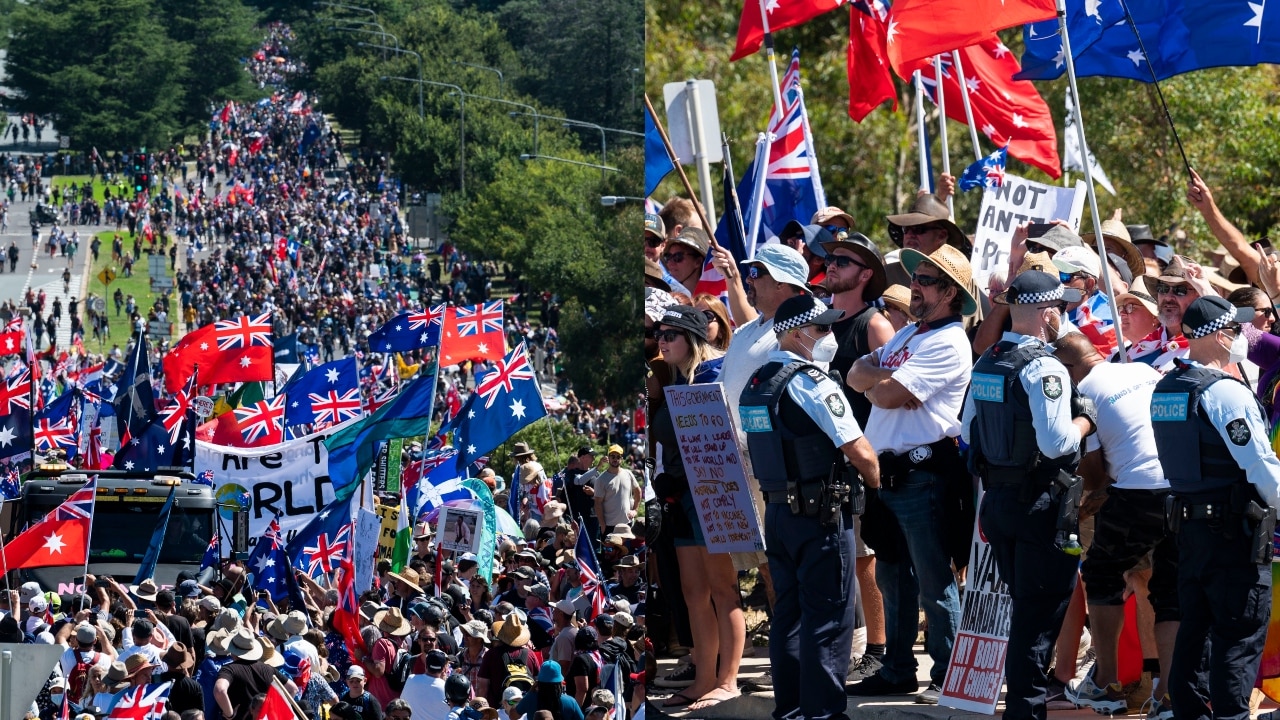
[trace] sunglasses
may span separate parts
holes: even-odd
[[[658,341],[670,343],[683,336],[683,332],[678,330],[667,330],[663,331],[655,332],[654,336]]]
[[[1230,331],[1234,335],[1239,335],[1241,331],[1242,326],[1238,323],[1232,323],[1222,328],[1222,331]]]
[[[1173,295],[1177,297],[1185,297],[1190,291],[1189,285],[1170,285],[1163,283],[1157,283],[1156,291],[1158,295]]]
[[[841,226],[833,225],[824,225],[824,229],[836,236],[838,236],[841,234],[848,234],[849,229]]]
[[[670,264],[683,262],[686,258],[692,256],[682,252],[678,252],[676,253],[667,253],[662,256],[664,263]]]
[[[1254,307],[1255,314],[1260,314],[1267,317],[1275,319],[1276,315],[1274,308],[1270,307]]]
[[[829,268],[833,265],[842,269],[852,265],[865,269],[870,269],[870,268],[854,259],[847,256],[832,255],[827,257],[824,261],[825,266]]]
[[[1030,240],[1026,240],[1025,245],[1028,253],[1039,253],[1048,252],[1046,247],[1038,243]]]
[[[701,312],[708,323],[717,322],[720,320],[714,313],[710,311],[705,310]]]
[[[753,280],[757,279],[761,277],[762,271],[759,266],[753,265],[746,269],[745,275],[749,279]]]
[[[823,335],[832,332],[832,326],[824,324],[820,325],[815,324],[807,326],[813,328],[819,335]]]
[[[903,228],[903,235],[919,235],[934,231],[944,229],[941,227],[936,225],[926,224],[927,225],[914,226],[910,226]]]
[[[1059,278],[1061,283],[1066,284],[1078,279],[1083,279],[1087,277],[1087,273],[1065,273],[1059,272]]]
[[[657,248],[661,246],[665,243],[665,239],[650,235],[646,237],[646,243],[649,248]]]
[[[943,277],[937,276],[921,275],[915,272],[911,277],[912,281],[922,287],[931,287],[939,284],[943,282]]]

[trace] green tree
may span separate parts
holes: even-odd
[[[185,92],[179,121],[185,130],[200,130],[208,123],[211,105],[219,105],[229,100],[248,100],[258,95],[242,62],[261,41],[262,32],[255,28],[256,14],[238,0],[202,0],[196,3],[185,0],[156,0],[156,6],[169,37],[186,47],[194,63],[181,74]]]

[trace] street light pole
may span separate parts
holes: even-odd
[[[369,29],[369,28],[330,26],[330,30],[352,33],[361,33],[370,34],[383,37],[389,37],[395,44],[395,48],[399,49],[400,45],[397,37],[390,33],[383,31]],[[367,25],[371,24],[381,26],[380,24],[374,23],[361,23]],[[386,51],[383,52],[384,60],[386,59]]]
[[[547,160],[587,167],[602,169],[602,175],[604,171],[620,172],[620,169],[606,165],[584,162],[565,158],[536,154],[522,154],[519,159],[523,161],[538,160]]]
[[[401,54],[406,54],[413,55],[417,60],[418,65],[419,85],[419,110],[420,118],[425,117],[422,88],[422,59],[419,53],[415,51],[371,43],[366,43],[362,42],[357,45],[364,47],[373,47],[391,51]]]
[[[482,65],[455,60],[454,64],[466,67],[485,70],[491,72],[496,73],[499,79],[500,85],[500,90],[499,95],[505,95],[505,79],[502,70],[495,68]]]
[[[365,7],[328,1],[322,0],[318,0],[315,4],[323,6],[347,9],[367,13],[371,15],[376,19],[377,17],[377,13],[371,9]]]

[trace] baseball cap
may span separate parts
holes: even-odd
[[[21,601],[26,604],[33,598],[41,595],[43,592],[38,583],[31,581],[21,585],[20,590]]]
[[[756,249],[755,257],[740,264],[744,266],[755,264],[761,265],[775,281],[804,288],[808,282],[809,268],[800,252],[786,245],[778,243],[769,243]]]
[[[854,218],[840,208],[835,206],[827,206],[817,211],[812,217],[811,222],[816,225],[825,226],[829,224],[837,218],[843,218],[848,224],[849,229],[853,229],[855,226]]]
[[[665,239],[666,235],[665,226],[663,221],[660,216],[654,213],[645,213],[644,218],[644,232],[654,234],[661,238]]]
[[[576,611],[576,606],[570,599],[562,599],[555,604],[555,609],[559,610],[567,615],[573,615]]]
[[[1086,247],[1077,247],[1073,246],[1062,249],[1052,257],[1051,261],[1059,272],[1069,274],[1084,272],[1096,278],[1101,277],[1101,264],[1096,252]]]
[[[583,446],[578,449],[576,456],[581,457],[589,455],[593,456],[597,453],[589,446]]]
[[[702,311],[687,305],[673,305],[664,308],[662,317],[658,320],[657,324],[679,329],[689,332],[703,341],[707,340],[708,323]]]
[[[352,665],[347,672],[346,677],[348,678],[357,677],[364,679],[366,676],[364,669],[358,665]]]
[[[97,632],[95,628],[88,624],[81,624],[76,627],[76,640],[80,643],[84,644],[93,643],[97,638]]]
[[[428,671],[435,672],[440,672],[446,667],[449,661],[448,657],[443,651],[437,650],[432,650],[426,654],[426,667]]]
[[[710,238],[706,232],[700,228],[692,227],[686,227],[681,230],[679,235],[671,239],[670,243],[680,243],[688,246],[692,248],[701,255],[705,257],[710,247]]]
[[[1019,274],[1005,291],[992,298],[997,303],[1011,305],[1031,305],[1054,301],[1076,302],[1082,298],[1079,290],[1065,287],[1056,276],[1036,270],[1031,270]]]
[[[820,225],[814,224],[805,225],[796,220],[792,220],[783,229],[781,237],[786,238],[798,235],[802,237],[805,247],[813,254],[824,259],[827,253],[823,246],[835,239],[831,232]]]
[[[1216,296],[1199,297],[1189,305],[1182,318],[1182,331],[1188,339],[1199,339],[1223,329],[1232,323],[1244,323],[1253,319],[1254,312],[1252,307],[1236,307],[1223,298]]]
[[[176,588],[175,593],[178,597],[187,598],[194,598],[200,596],[200,590],[198,584],[195,580],[183,580]]]
[[[523,697],[523,691],[517,687],[509,687],[504,690],[502,697],[502,702],[505,704],[514,704],[519,702]]]

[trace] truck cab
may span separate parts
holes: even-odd
[[[56,465],[40,465],[24,482],[19,500],[5,504],[5,516],[0,518],[7,540],[46,515],[97,474],[98,480],[90,536],[89,573],[108,576],[131,583],[149,546],[163,506],[171,491],[175,492],[174,505],[153,579],[162,587],[176,584],[177,575],[185,569],[197,574],[209,542],[216,533],[216,503],[212,487],[194,483],[194,476],[184,469],[163,469],[158,472],[103,470],[87,472]],[[68,566],[16,570],[18,583],[34,580],[43,588],[72,594],[83,581],[84,567]]]

